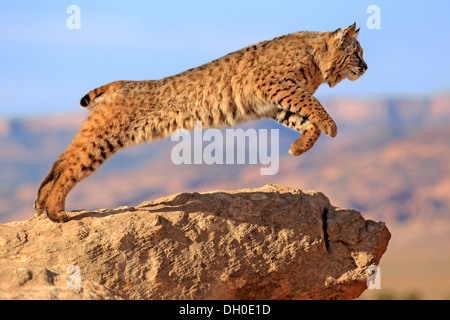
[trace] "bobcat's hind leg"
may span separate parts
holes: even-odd
[[[107,120],[112,118],[105,114],[103,114],[100,109],[93,110],[90,116],[85,122],[67,149],[58,159],[53,165],[49,173],[41,184],[35,204],[35,210],[36,216],[41,215],[45,209],[50,220],[57,222],[64,222],[68,221],[68,217],[65,211],[65,202],[68,194],[78,182],[92,174],[96,169],[114,153],[125,146],[124,137],[120,138],[119,135],[125,131],[120,129],[120,123],[124,123],[124,121],[113,122]]]
[[[53,182],[51,190],[46,202],[45,206],[47,213],[49,219],[54,222],[67,222],[69,219],[65,211],[65,201],[67,196],[70,191],[76,184],[78,180],[75,173],[76,167],[71,163],[66,162],[62,163],[59,169],[60,172],[58,178]]]
[[[54,181],[58,179],[61,172],[59,165],[64,154],[63,153],[53,165],[50,171],[42,182],[39,189],[37,198],[34,204],[35,214],[35,218],[43,214],[45,210],[46,203],[52,189]]]
[[[106,159],[119,149],[119,145],[115,144],[112,139],[95,142],[89,139],[84,139],[84,143],[80,143],[75,138],[64,155],[64,159],[57,164],[54,169],[54,173],[57,177],[49,188],[50,183],[43,187],[42,192],[48,195],[45,203],[45,207],[49,219],[55,222],[64,222],[68,221],[68,217],[65,211],[65,202],[68,194],[78,182],[92,174]],[[39,205],[39,212],[43,211],[41,205]],[[43,201],[36,201],[41,204]],[[38,213],[38,208],[35,212]]]
[[[46,177],[42,182],[39,189],[37,198],[34,205],[35,211],[35,216],[37,217],[43,214],[46,209],[50,220],[57,222],[64,222],[68,221],[67,215],[64,212],[60,214],[50,214],[50,210],[48,208],[48,204],[50,196],[54,190],[54,186],[58,184],[66,164],[66,156],[67,152],[63,153],[53,165],[50,171]]]

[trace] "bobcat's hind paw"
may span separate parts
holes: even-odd
[[[47,212],[47,215],[50,220],[57,223],[64,223],[69,221],[69,218],[65,211],[61,211],[59,212],[51,213]]]

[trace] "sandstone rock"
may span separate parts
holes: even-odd
[[[95,299],[100,300],[112,300],[121,299],[111,290],[102,286],[87,280],[83,281],[83,286],[77,287],[74,274],[54,271],[41,266],[18,262],[0,263],[0,300],[14,299],[15,300],[91,300]]]
[[[70,212],[70,222],[58,225],[45,218],[37,218],[0,225],[0,275],[17,270],[38,270],[33,272],[51,274],[39,282],[42,286],[38,294],[40,298],[53,298],[51,291],[64,286],[63,274],[71,264],[80,267],[82,294],[65,295],[70,299],[98,298],[155,299],[355,299],[366,289],[367,269],[372,264],[377,265],[389,242],[390,234],[384,223],[365,220],[357,211],[334,208],[322,193],[274,185],[267,185],[262,188],[198,193],[183,193],[144,203],[136,207],[123,207],[112,210],[84,211]],[[33,294],[25,286],[15,285],[15,292],[8,298],[33,298]],[[4,297],[13,286],[3,285],[1,289]],[[23,282],[19,276],[14,276],[13,283]],[[62,278],[52,284],[48,278]]]

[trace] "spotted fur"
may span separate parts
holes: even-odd
[[[77,183],[91,174],[114,153],[125,147],[165,137],[180,128],[191,130],[197,120],[202,121],[203,127],[217,128],[231,126],[250,120],[265,117],[271,118],[301,133],[300,138],[293,143],[290,153],[297,156],[309,150],[323,132],[334,138],[337,133],[337,126],[313,94],[321,83],[327,83],[332,87],[344,79],[356,80],[368,69],[362,57],[362,50],[356,38],[358,33],[355,25],[332,32],[297,32],[259,43],[229,54],[219,59],[176,75],[159,80],[137,81],[116,81],[93,90],[81,99],[80,105],[92,111],[67,149],[56,161],[40,186],[35,204],[36,217],[46,210],[49,218],[57,223],[69,220],[65,210],[65,200],[69,192]]]

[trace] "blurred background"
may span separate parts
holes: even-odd
[[[360,299],[450,299],[450,252],[448,245],[450,238],[450,45],[450,2],[446,1],[241,1],[70,1],[2,1],[0,8],[0,224],[33,217],[33,204],[37,189],[53,163],[69,144],[89,112],[78,107],[78,100],[91,89],[116,80],[159,79],[205,63],[248,45],[296,31],[330,31],[356,23],[361,29],[359,37],[369,69],[357,82],[344,81],[332,90],[324,84],[315,94],[338,124],[339,134],[334,140],[322,135],[313,149],[300,157],[288,155],[289,145],[298,137],[297,133],[269,120],[254,121],[241,128],[280,129],[280,171],[274,176],[260,176],[260,165],[173,165],[169,155],[174,144],[170,139],[127,149],[115,155],[93,175],[79,184],[68,197],[66,210],[112,208],[123,205],[131,206],[172,193],[256,187],[272,183],[322,191],[335,206],[356,209],[367,218],[386,222],[393,237],[380,265],[382,290],[367,290]]]

